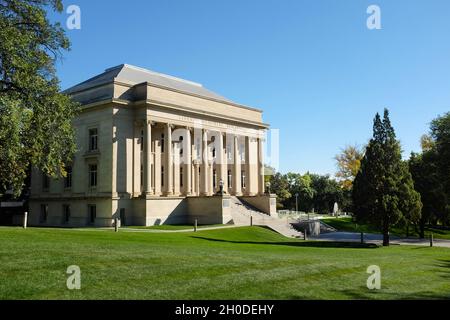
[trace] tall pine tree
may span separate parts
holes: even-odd
[[[357,221],[371,224],[379,228],[383,235],[383,246],[389,246],[389,232],[391,227],[401,222],[417,222],[420,218],[421,206],[420,195],[415,191],[413,181],[407,163],[402,161],[400,144],[397,139],[389,118],[389,112],[385,108],[383,120],[377,112],[374,120],[373,131],[373,136],[368,145],[364,156],[362,160],[360,169],[355,179],[352,196],[354,205],[354,210]]]

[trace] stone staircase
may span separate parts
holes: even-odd
[[[231,196],[231,214],[234,224],[238,226],[249,226],[251,218],[253,225],[261,226],[265,226],[287,237],[292,238],[303,238],[303,233],[294,229],[289,220],[281,219],[277,217],[273,217],[266,214],[260,211],[249,204],[234,196]]]

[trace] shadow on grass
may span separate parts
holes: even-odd
[[[196,236],[191,236],[192,238],[209,241],[216,242],[238,244],[266,245],[278,245],[282,246],[303,247],[326,248],[343,248],[372,249],[379,247],[375,244],[366,243],[366,244],[347,242],[340,242],[318,241],[298,241],[292,242],[288,241],[284,242],[276,242],[254,241],[238,241],[230,240],[218,239]]]
[[[362,286],[359,291],[355,290],[345,290],[339,291],[342,293],[348,298],[352,300],[415,300],[449,300],[450,298],[447,294],[444,293],[440,294],[432,292],[419,292],[408,294],[403,293],[401,294],[396,294],[392,292],[384,292],[382,287],[380,290],[370,290]]]

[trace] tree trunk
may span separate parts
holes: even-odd
[[[389,246],[389,224],[387,220],[386,219],[383,223],[383,246]]]

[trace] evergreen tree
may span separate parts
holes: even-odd
[[[355,179],[352,194],[355,214],[357,221],[369,223],[378,227],[383,234],[383,246],[389,246],[389,229],[400,222],[416,222],[420,217],[421,204],[420,196],[414,189],[413,181],[407,164],[402,161],[400,144],[397,139],[389,118],[389,112],[385,108],[383,120],[377,112],[374,120],[373,131],[373,136],[366,149],[366,153],[361,162],[361,167]]]

